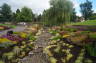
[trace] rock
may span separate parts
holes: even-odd
[[[29,52],[28,56],[31,57],[35,54],[31,51],[32,52]]]

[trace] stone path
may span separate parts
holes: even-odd
[[[48,56],[44,53],[43,52],[43,48],[45,48],[48,44],[48,43],[50,40],[49,39],[51,36],[52,35],[47,32],[43,32],[35,42],[36,42],[35,45],[36,46],[34,50],[28,53],[30,54],[26,57],[20,60],[22,61],[18,62],[19,63],[50,63],[48,60]]]

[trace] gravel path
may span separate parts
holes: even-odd
[[[36,41],[35,45],[36,47],[36,49],[32,50],[34,51],[29,52],[29,56],[28,56],[24,58],[19,62],[17,63],[50,63],[48,60],[48,56],[44,53],[43,52],[43,48],[44,48],[48,45],[49,39],[51,36],[49,33],[45,32],[43,32]]]
[[[27,28],[23,26],[16,26],[16,28],[5,30],[0,32],[0,35],[5,34],[7,31],[12,30],[18,32],[22,31]]]

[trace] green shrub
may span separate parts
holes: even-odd
[[[5,61],[7,59],[8,60],[12,60],[15,56],[13,52],[6,52],[8,53],[4,53],[2,57]]]
[[[50,39],[53,40],[58,40],[62,38],[62,36],[58,35],[59,36],[54,36]]]
[[[89,36],[91,39],[96,39],[96,33],[90,33]]]
[[[9,47],[13,45],[13,43],[9,42],[4,42],[6,43],[1,43],[0,46],[1,48],[5,48]]]
[[[28,36],[29,40],[33,40],[32,41],[36,40],[35,36],[31,35]]]
[[[0,60],[0,63],[6,63],[4,61]]]
[[[49,32],[54,35],[58,33],[58,31],[54,30],[50,30]]]
[[[81,34],[88,34],[92,31],[82,31]]]
[[[16,55],[18,56],[20,53],[22,49],[17,46],[14,47],[12,52]]]
[[[91,44],[89,44],[85,46],[86,51],[87,49],[87,53],[88,53],[92,56],[96,57],[96,47],[95,47]]]
[[[63,28],[64,31],[74,32],[78,30],[74,28]]]

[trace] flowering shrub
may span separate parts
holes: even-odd
[[[23,38],[27,38],[27,34],[23,32],[21,32],[20,31],[19,36]]]
[[[4,28],[5,27],[1,27],[0,25],[0,30],[3,30]]]
[[[4,35],[1,37],[5,38],[10,39],[8,40],[19,42],[23,40],[24,39],[17,35]]]
[[[13,45],[19,43],[17,42],[21,42],[26,39],[24,38],[27,38],[27,34],[22,32],[16,33],[12,33],[12,30],[10,33],[12,34],[9,34],[9,32],[6,34],[1,36],[0,39],[0,47],[5,47],[3,48],[9,47]]]
[[[6,38],[0,38],[0,43],[9,42],[10,42],[12,41]]]
[[[0,47],[5,48],[9,47],[15,44],[17,44],[17,42],[16,41],[12,41],[6,38],[0,38]]]
[[[5,30],[10,28],[6,26],[0,26],[0,30]]]
[[[66,38],[70,36],[71,35],[63,35],[63,38]]]

